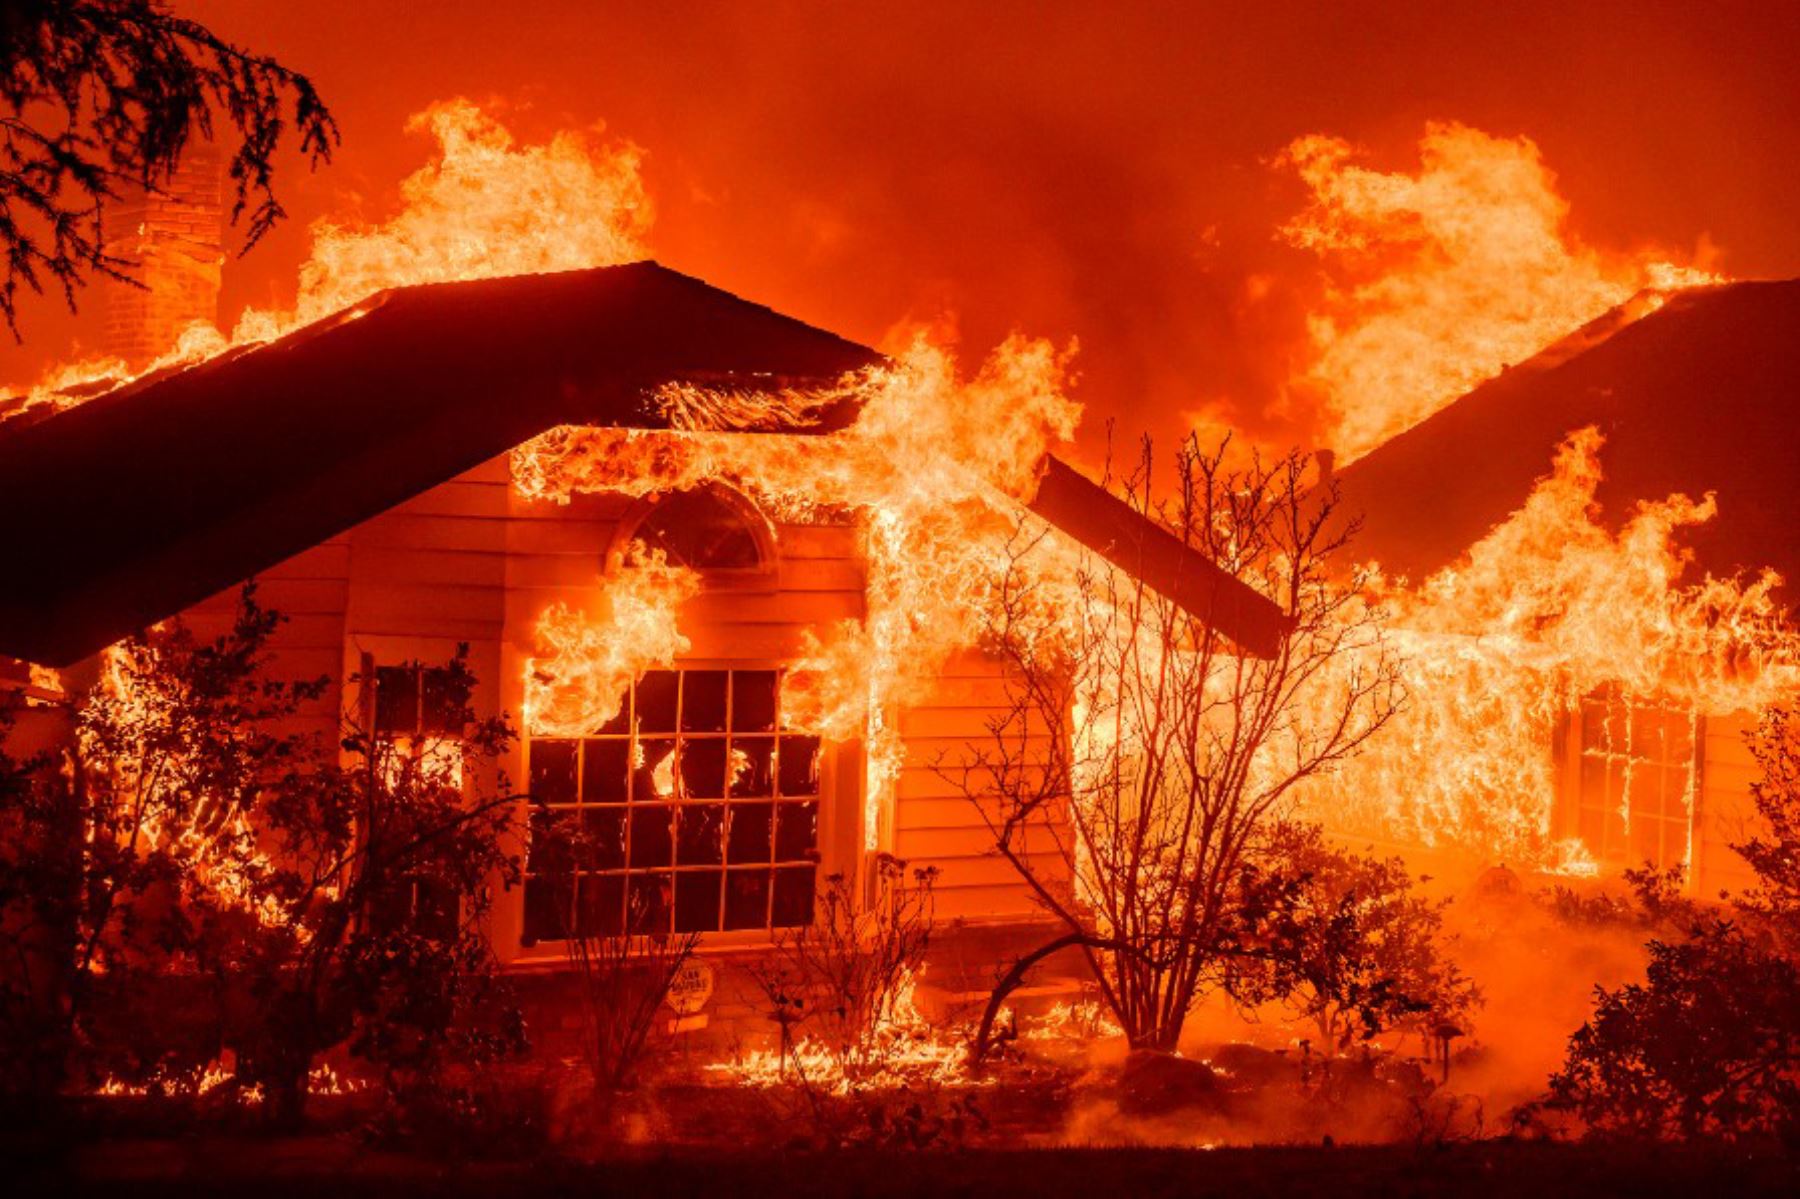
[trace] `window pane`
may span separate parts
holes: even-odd
[[[728,673],[724,671],[688,671],[683,673],[681,705],[681,726],[684,731],[719,732],[726,729],[726,702]]]
[[[781,868],[775,871],[772,923],[775,927],[794,927],[812,924],[814,905],[814,867]]]
[[[670,734],[676,731],[678,688],[678,673],[673,671],[653,670],[646,673],[635,687],[637,731],[641,734]]]
[[[584,757],[582,783],[582,799],[584,803],[626,803],[630,756],[630,742],[625,739],[609,740],[587,740],[583,747]]]
[[[628,688],[626,694],[621,700],[619,710],[612,718],[593,730],[595,734],[616,735],[628,735],[632,728],[632,692],[635,688]]]
[[[671,494],[647,514],[636,530],[635,537],[650,548],[663,550],[669,559],[697,570],[718,569],[753,569],[759,565],[762,555],[744,516],[712,490],[704,487]]]
[[[570,740],[541,739],[532,741],[529,752],[530,794],[538,801],[551,804],[572,804],[576,801],[577,761],[577,743]]]
[[[700,871],[678,873],[675,883],[675,931],[680,932],[700,932],[717,930],[720,926],[720,902],[723,871]]]
[[[672,824],[674,812],[673,805],[638,805],[631,808],[630,831],[630,866],[635,869],[650,867],[665,867],[671,864],[673,848]]]
[[[573,810],[564,810],[534,811],[530,819],[530,842],[528,851],[527,870],[534,874],[565,875],[574,868],[574,841],[577,829]]]
[[[735,732],[766,732],[775,730],[777,671],[734,671],[732,675],[732,727]]]
[[[717,865],[723,861],[724,806],[720,804],[685,805],[677,816],[677,863],[681,865]]]
[[[820,743],[818,737],[783,736],[779,744],[779,780],[780,794],[784,796],[808,796],[817,794],[819,789],[818,764]]]
[[[568,879],[533,878],[527,880],[525,886],[525,926],[524,943],[528,946],[540,941],[565,940],[570,921],[571,891]]]
[[[462,703],[464,697],[451,687],[451,673],[443,668],[425,668],[420,673],[420,712],[419,729],[421,733],[441,735],[460,735],[471,715]]]
[[[731,804],[729,811],[728,859],[732,864],[769,863],[772,846],[772,805],[765,803],[738,803]]]
[[[681,798],[711,799],[724,798],[727,749],[724,738],[683,741],[680,760],[681,774],[684,786]]]
[[[672,894],[672,873],[664,871],[630,876],[628,891],[628,917],[631,931],[639,934],[669,931]]]
[[[1660,839],[1664,822],[1651,818],[1633,820],[1630,830],[1630,847],[1627,860],[1634,865],[1640,865],[1647,861],[1659,866],[1663,864]]]
[[[671,738],[639,741],[639,761],[634,771],[632,800],[639,803],[652,803],[672,800],[676,794],[676,743]]]
[[[809,860],[816,857],[817,831],[817,803],[786,803],[778,805],[775,844],[776,860],[788,862]]]
[[[752,870],[732,870],[727,872],[724,928],[728,930],[763,928],[767,926],[770,882],[770,872],[765,868]]]
[[[621,869],[625,866],[626,807],[585,808],[580,810],[583,841],[581,860],[584,869],[597,870]]]
[[[620,933],[624,926],[625,877],[621,875],[589,875],[581,878],[576,918],[578,932],[585,936],[606,936]]]
[[[748,737],[734,736],[732,740],[732,756],[733,778],[730,793],[735,797],[765,797],[774,795],[774,739],[770,737]]]
[[[412,735],[418,731],[418,670],[409,666],[384,666],[376,669],[376,695],[375,732],[392,735]]]
[[[1581,741],[1584,749],[1606,749],[1609,743],[1608,710],[1604,701],[1591,698],[1583,701],[1581,706],[1582,728]]]

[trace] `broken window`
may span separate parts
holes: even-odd
[[[1649,861],[1662,869],[1687,863],[1693,808],[1699,780],[1700,718],[1689,708],[1652,697],[1630,695],[1614,685],[1587,694],[1570,721],[1567,742],[1572,760],[1564,772],[1565,792],[1572,790],[1571,819],[1578,838],[1600,863],[1635,867]]]
[[[632,688],[618,717],[585,738],[533,738],[527,746],[529,789],[534,802],[527,867],[524,944],[621,932],[630,923],[631,931],[720,932],[794,927],[811,922],[819,856],[820,740],[783,729],[779,709],[780,672],[772,669],[708,670],[648,671]]]

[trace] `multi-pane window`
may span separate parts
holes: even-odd
[[[471,716],[448,668],[414,663],[376,667],[365,658],[364,675],[374,683],[373,731],[384,746],[379,752],[388,787],[403,787],[407,763],[436,781],[458,789],[462,783],[460,747],[456,744]],[[445,939],[455,936],[460,910],[460,897],[455,886],[426,872],[395,879],[382,893],[370,897],[370,918],[381,928],[411,927],[429,936]]]
[[[469,716],[459,703],[446,668],[408,664],[375,667],[374,732],[385,737],[414,739],[460,735]]]
[[[528,745],[528,773],[534,805],[525,897],[525,944],[622,930],[696,932],[766,929],[804,925],[812,918],[819,843],[820,739],[782,729],[778,670],[651,670],[632,688],[619,716],[584,739],[534,737]]]
[[[1643,697],[1629,696],[1614,686],[1595,690],[1581,701],[1579,716],[1579,778],[1576,813],[1578,837],[1600,862],[1637,866],[1648,860],[1662,868],[1684,864],[1688,855],[1692,805],[1697,776],[1697,719],[1692,710]]]

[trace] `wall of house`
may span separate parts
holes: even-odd
[[[889,848],[914,866],[938,868],[937,907],[940,916],[970,920],[1009,919],[1042,914],[1032,892],[1013,865],[992,852],[995,840],[988,821],[999,818],[994,805],[977,806],[962,790],[959,768],[971,746],[989,742],[989,721],[1006,713],[1006,685],[999,663],[973,649],[952,657],[929,696],[899,714],[899,729],[905,748],[904,764],[896,783]],[[1025,838],[1026,860],[1035,875],[1050,881],[1066,878],[1066,868],[1048,829],[1035,829]]]
[[[339,712],[355,704],[347,687],[364,662],[443,661],[467,643],[482,710],[521,712],[525,661],[532,655],[536,619],[554,601],[581,606],[601,583],[603,562],[633,501],[614,495],[581,495],[565,505],[522,499],[511,486],[507,459],[501,455],[264,573],[258,580],[260,600],[290,617],[276,636],[277,672],[290,677],[330,676],[335,686],[306,717],[311,727],[328,734]],[[905,748],[904,765],[877,829],[876,844],[914,864],[938,868],[938,912],[945,921],[1016,921],[1040,910],[1011,865],[991,853],[993,838],[979,810],[937,769],[986,736],[986,723],[1005,702],[999,666],[975,651],[954,656],[930,694],[895,715]],[[776,525],[779,568],[773,588],[706,590],[683,605],[677,624],[692,643],[686,665],[763,664],[792,659],[802,651],[807,631],[863,616],[866,602],[861,533],[848,523]],[[835,746],[825,768],[833,795],[820,834],[827,870],[853,868],[864,844],[862,746]],[[193,607],[185,616],[203,636],[224,630],[237,605],[235,588]],[[521,897],[515,892],[501,897],[496,913],[496,942],[508,957],[520,955]],[[1056,877],[1062,867],[1046,841],[1033,840],[1045,877]],[[524,777],[523,753],[504,765],[514,781]],[[560,950],[546,946],[523,956],[560,960]]]
[[[1709,717],[1704,721],[1702,762],[1694,817],[1691,890],[1698,896],[1712,898],[1722,889],[1740,890],[1754,884],[1754,876],[1746,862],[1731,849],[1731,844],[1745,842],[1754,832],[1755,810],[1748,790],[1759,774],[1744,737],[1756,724],[1754,715],[1739,714],[1726,717]]]

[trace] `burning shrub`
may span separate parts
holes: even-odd
[[[1759,886],[1734,901],[1736,919],[1704,913],[1669,895],[1657,876],[1642,873],[1636,882],[1647,914],[1675,927],[1648,943],[1650,961],[1645,980],[1610,991],[1598,989],[1593,1017],[1571,1037],[1564,1067],[1551,1079],[1549,1107],[1571,1112],[1596,1134],[1666,1138],[1774,1138],[1800,1144],[1800,937],[1800,722],[1791,711],[1776,709],[1765,714],[1750,743],[1764,776],[1751,789],[1765,831],[1736,848],[1755,869]]]
[[[873,858],[867,905],[858,905],[852,880],[838,873],[827,878],[810,925],[778,935],[774,952],[752,972],[781,1038],[775,1055],[752,1058],[746,1068],[767,1082],[786,1082],[798,1090],[815,1140],[827,1144],[858,1143],[911,1148],[958,1143],[969,1128],[983,1121],[971,1098],[940,1085],[960,1078],[961,1048],[939,1038],[914,1007],[913,994],[933,927],[935,868],[908,871],[905,862],[882,853]]]
[[[50,803],[59,835],[27,840],[0,860],[0,895],[32,897],[32,909],[7,928],[53,944],[49,960],[65,963],[63,1027],[87,1083],[196,1094],[219,1076],[278,1120],[297,1120],[319,1055],[343,1045],[380,1071],[397,1100],[429,1091],[452,1062],[483,1058],[520,1042],[521,1031],[498,994],[490,949],[481,930],[492,878],[516,875],[517,863],[500,848],[515,800],[491,766],[512,738],[505,720],[473,721],[468,703],[475,682],[461,653],[433,679],[453,718],[439,736],[397,739],[352,720],[336,747],[298,730],[303,707],[324,695],[325,681],[283,682],[267,678],[268,644],[282,617],[259,606],[247,587],[231,630],[207,643],[178,622],[123,643],[105,655],[105,676],[76,709],[77,745],[64,800],[40,788],[4,788],[9,816],[28,816]]]
[[[910,995],[928,947],[933,924],[935,868],[914,870],[909,881],[906,863],[885,853],[874,857],[868,905],[859,905],[851,879],[839,873],[827,877],[812,923],[777,935],[774,953],[754,968],[754,977],[779,1031],[782,1064],[803,1083],[862,1084],[891,1065],[902,1040],[919,1035]]]
[[[1042,586],[1023,561],[1035,542],[1022,532],[1000,586],[987,638],[1007,670],[1005,710],[989,722],[990,738],[940,770],[978,806],[1003,856],[1062,926],[1063,934],[1021,961],[994,992],[978,1048],[1002,999],[1037,960],[1058,949],[1079,948],[1133,1048],[1173,1049],[1196,998],[1229,982],[1238,959],[1262,955],[1283,904],[1284,883],[1257,861],[1253,850],[1284,812],[1297,786],[1353,755],[1387,720],[1400,699],[1397,671],[1370,612],[1335,570],[1349,535],[1336,515],[1336,492],[1311,488],[1301,456],[1228,468],[1224,447],[1208,454],[1191,438],[1175,457],[1173,494],[1156,494],[1149,445],[1123,489],[1130,506],[1281,607],[1291,630],[1268,657],[1255,657],[1232,645],[1206,619],[1166,600],[1127,571],[1088,560],[1081,565],[1068,604],[1046,614]]]

